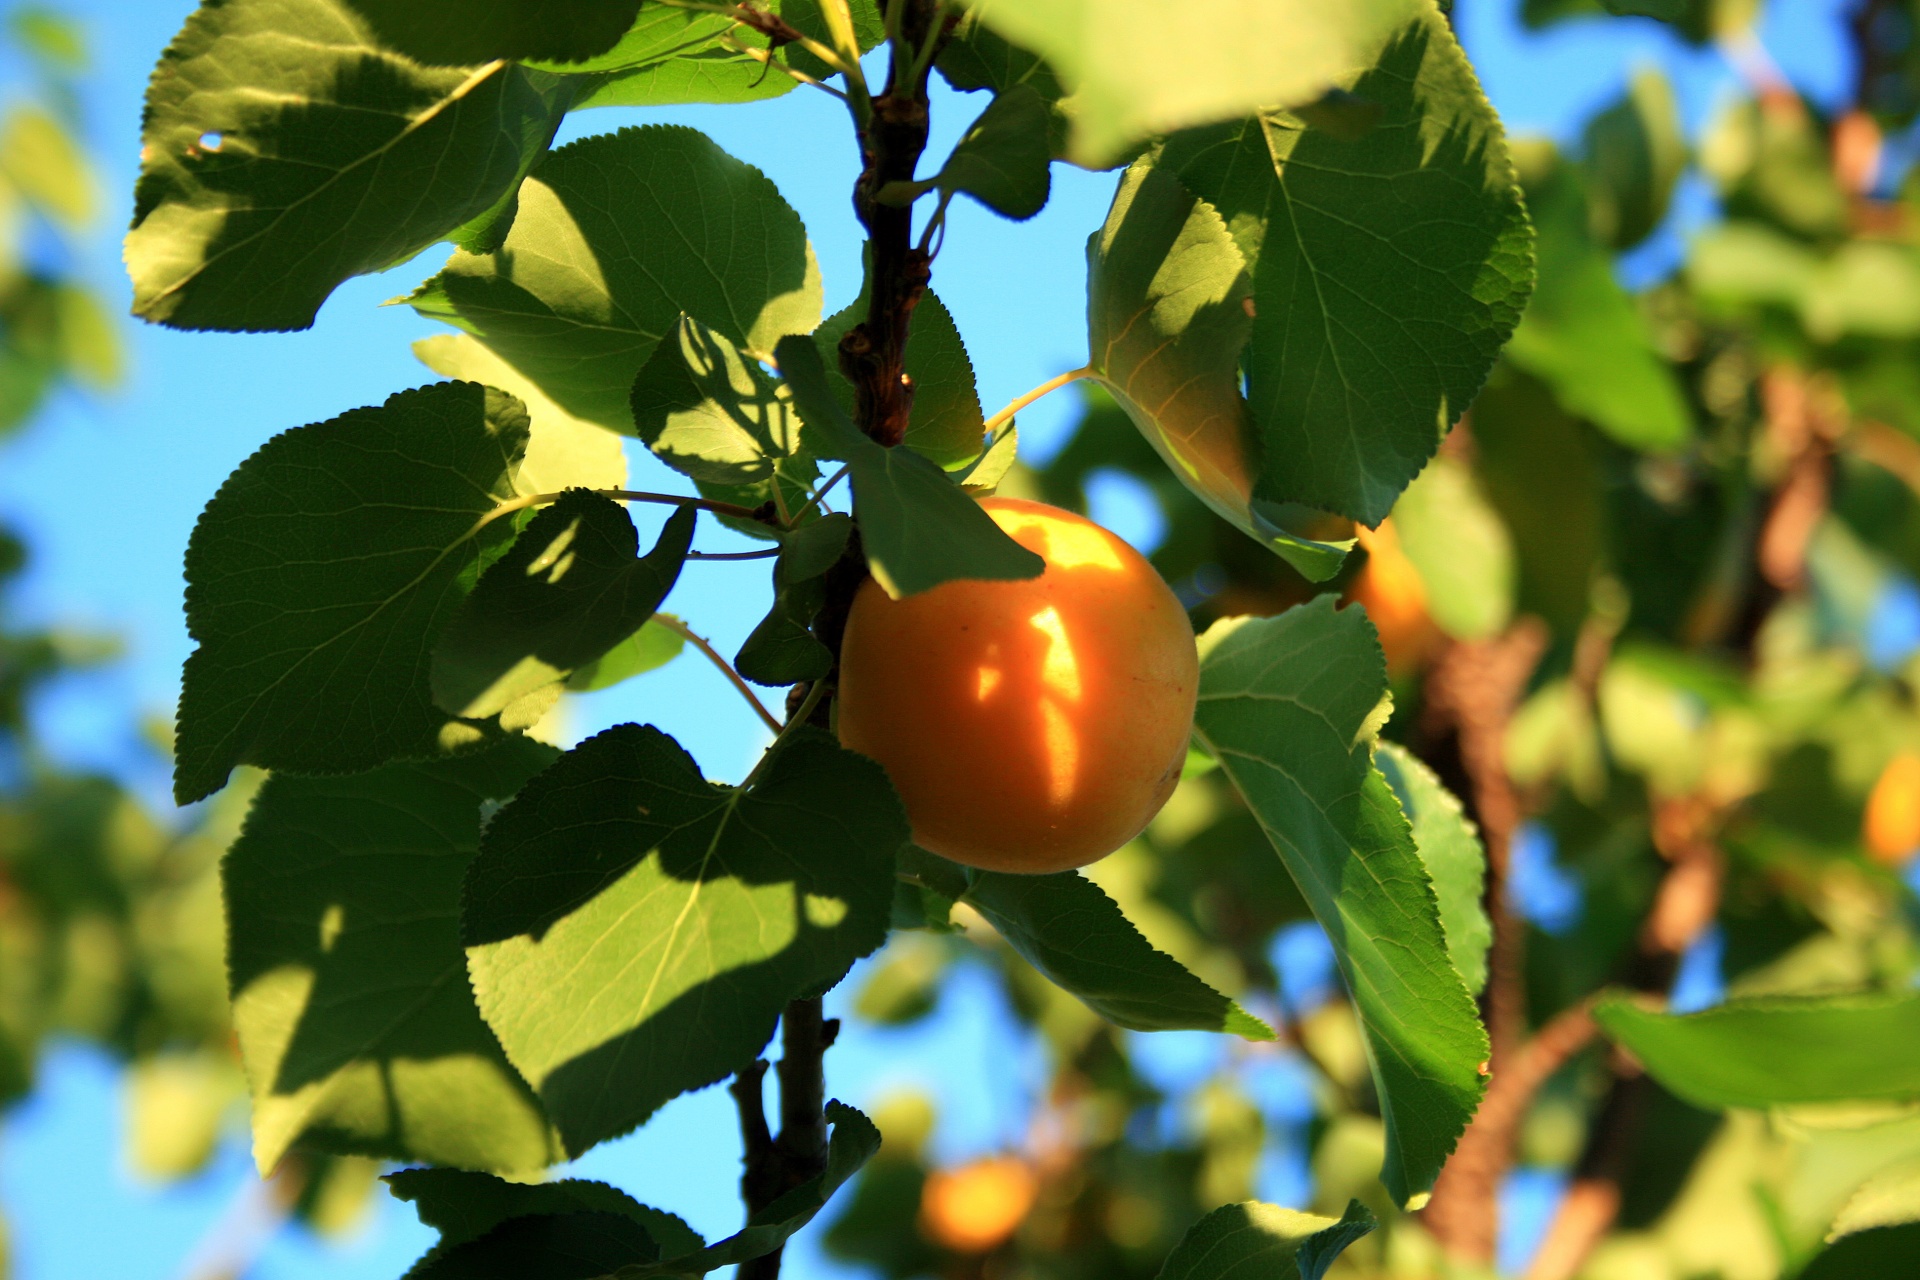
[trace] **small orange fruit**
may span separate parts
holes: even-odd
[[[1032,1208],[1039,1189],[1035,1173],[1027,1163],[1009,1155],[978,1160],[956,1169],[930,1173],[924,1184],[919,1219],[920,1232],[929,1240],[955,1253],[984,1254],[1008,1240]]]
[[[870,580],[856,594],[843,639],[837,725],[842,744],[881,763],[901,796],[919,845],[956,861],[990,870],[1044,874],[1080,866],[1104,856],[1140,833],[1178,781],[1192,727],[1199,675],[1195,641],[1184,609],[1153,567],[1125,541],[1083,517],[1042,503],[991,497],[981,504],[1006,533],[1047,561],[1043,575],[1026,581],[954,581],[896,601]]]
[[[1418,668],[1431,658],[1443,637],[1428,612],[1425,582],[1402,548],[1390,518],[1375,529],[1357,526],[1356,535],[1369,557],[1349,591],[1349,599],[1361,604],[1377,631],[1390,673],[1397,676]]]
[[[1920,850],[1920,755],[1902,751],[1888,762],[1870,792],[1863,815],[1862,838],[1874,860],[1890,866],[1903,866]]]

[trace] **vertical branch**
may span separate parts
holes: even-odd
[[[1714,921],[1721,897],[1725,860],[1714,834],[1724,811],[1702,798],[1693,796],[1657,800],[1651,827],[1656,848],[1669,864],[1640,932],[1636,953],[1625,976],[1627,985],[1645,994],[1669,993],[1682,956]],[[1621,1184],[1637,1144],[1652,1085],[1635,1063],[1618,1051],[1608,1061],[1613,1080],[1598,1112],[1569,1189],[1528,1272],[1526,1280],[1572,1280],[1613,1223],[1621,1205]]]
[[[913,311],[930,278],[930,255],[912,240],[912,205],[882,204],[876,196],[889,182],[911,182],[928,139],[927,81],[931,71],[931,58],[911,76],[912,52],[941,36],[933,30],[937,7],[929,0],[894,0],[887,8],[888,27],[900,34],[893,44],[886,92],[873,99],[871,115],[859,138],[864,166],[854,190],[854,210],[868,233],[868,315],[842,338],[839,348],[840,365],[856,391],[856,421],[872,439],[892,447],[906,436],[914,389],[904,370],[904,354]]]
[[[1429,718],[1453,728],[1472,806],[1489,853],[1485,904],[1493,927],[1484,1011],[1491,1047],[1489,1092],[1437,1181],[1424,1221],[1455,1257],[1491,1262],[1496,1244],[1498,1187],[1510,1164],[1518,1127],[1538,1086],[1592,1034],[1584,1008],[1547,1043],[1544,1036],[1522,1048],[1527,1029],[1524,930],[1509,906],[1506,884],[1513,840],[1523,817],[1521,799],[1506,768],[1504,754],[1507,725],[1548,642],[1546,627],[1536,619],[1524,618],[1495,640],[1454,644],[1441,657],[1427,680]]]
[[[770,1132],[765,1116],[762,1086],[768,1063],[759,1060],[739,1073],[730,1088],[738,1105],[745,1147],[745,1168],[740,1186],[750,1217],[825,1170],[827,1157],[827,1132],[824,1114],[824,1054],[836,1037],[839,1021],[822,1017],[822,1002],[818,997],[790,1002],[782,1018],[782,1058],[775,1069],[780,1083],[780,1129],[776,1136]],[[737,1280],[774,1280],[779,1275],[784,1249],[778,1249],[739,1265]]]

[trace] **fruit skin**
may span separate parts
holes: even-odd
[[[931,1173],[924,1184],[919,1219],[920,1230],[927,1239],[958,1254],[985,1254],[1010,1238],[1033,1206],[1039,1186],[1035,1172],[1023,1161],[1009,1155],[978,1160],[959,1168]]]
[[[1197,695],[1198,659],[1191,626],[1179,601],[1144,557],[1116,536],[1078,514],[1020,499],[988,498],[981,505],[1009,535],[1048,561],[1042,576],[1026,581],[956,581],[895,601],[870,579],[856,594],[842,643],[837,727],[842,744],[882,763],[900,793],[919,845],[958,862],[995,871],[1048,873],[1084,865],[1106,855],[1139,833],[1172,792],[1185,758]]]
[[[1871,856],[1884,865],[1899,867],[1909,862],[1920,849],[1920,755],[1902,751],[1886,765],[1870,792],[1863,816],[1862,838]]]
[[[1377,631],[1391,676],[1397,677],[1421,668],[1436,653],[1444,638],[1428,612],[1425,582],[1405,553],[1389,517],[1376,529],[1356,528],[1358,540],[1368,553],[1368,559],[1349,591],[1347,598],[1362,605]]]

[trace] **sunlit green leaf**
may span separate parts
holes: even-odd
[[[775,350],[780,367],[808,429],[809,447],[821,457],[844,460],[850,465],[855,511],[871,572],[885,590],[896,598],[926,590],[952,579],[1020,580],[1039,576],[1045,562],[1013,540],[936,465],[911,447],[887,448],[862,435],[836,399],[814,339],[800,335],[783,339]]]
[[[1190,1229],[1159,1272],[1158,1280],[1235,1280],[1256,1275],[1268,1280],[1320,1280],[1328,1267],[1349,1245],[1371,1232],[1377,1224],[1372,1212],[1354,1200],[1339,1220],[1252,1201],[1218,1207]]]
[[[905,819],[878,765],[840,749],[818,731],[800,730],[773,755],[747,790],[712,785],[673,740],[656,730],[627,724],[591,738],[538,778],[493,818],[466,887],[463,934],[480,1007],[516,1066],[538,1091],[572,1153],[633,1128],[675,1095],[716,1081],[745,1064],[765,1043],[787,1001],[823,991],[883,940],[891,905],[894,855],[909,836]]]
[[[761,172],[727,155],[699,132],[680,126],[649,126],[586,138],[551,153],[523,186],[514,226],[497,253],[456,252],[445,268],[407,299],[423,314],[467,330],[572,414],[622,432],[634,431],[629,398],[637,373],[684,313],[719,332],[737,347],[766,353],[783,334],[809,332],[820,320],[821,284],[800,220]]]
[[[1469,989],[1477,995],[1485,986],[1492,929],[1483,902],[1487,858],[1475,825],[1465,815],[1460,800],[1449,792],[1426,764],[1397,743],[1380,742],[1375,754],[1375,765],[1386,778],[1411,825],[1415,845],[1433,886],[1451,960]]]
[[[675,509],[652,552],[640,557],[634,524],[619,502],[573,489],[531,521],[505,555],[489,567],[444,628],[432,659],[431,681],[436,704],[456,715],[479,720],[506,713],[512,704],[562,682],[577,669],[599,658],[646,623],[674,585],[692,541],[697,513],[691,506]],[[540,718],[535,714],[519,718],[526,725]]]
[[[632,677],[661,667],[678,657],[685,645],[684,637],[655,621],[650,621],[597,659],[576,669],[567,681],[568,689],[575,692],[590,692],[610,687]]]
[[[336,285],[355,275],[384,269],[443,239],[484,242],[502,216],[510,216],[515,188],[550,142],[575,88],[566,79],[513,66],[423,68],[382,48],[345,0],[229,0],[202,5],[165,53],[148,90],[142,159],[126,253],[137,315],[184,329],[304,329]]]
[[[638,372],[630,393],[632,419],[639,436],[664,463],[702,483],[746,486],[772,477],[775,460],[798,451],[799,420],[780,384],[722,334],[683,314]]]
[[[1131,167],[1123,178],[1104,227],[1089,243],[1089,341],[1092,367],[1130,419],[1187,487],[1219,516],[1272,549],[1313,581],[1324,581],[1337,573],[1351,542],[1317,542],[1280,528],[1271,505],[1254,500],[1256,453],[1241,392],[1240,353],[1251,328],[1251,290],[1244,259],[1218,214],[1169,174],[1142,161]]]
[[[1485,639],[1505,629],[1514,609],[1516,568],[1513,541],[1498,513],[1489,504],[1469,467],[1444,455],[1433,460],[1408,487],[1394,507],[1393,521],[1400,545],[1425,586],[1428,612],[1441,629],[1460,640]]]
[[[1898,1100],[1920,1098],[1920,996],[1903,994],[1812,998],[1756,997],[1684,1016],[1647,1011],[1623,997],[1602,1001],[1594,1014],[1607,1034],[1634,1054],[1652,1076],[1680,1097],[1705,1107],[1756,1107],[1866,1099]]]
[[[185,663],[174,784],[183,804],[216,791],[236,763],[321,772],[349,772],[477,741],[479,730],[452,722],[434,707],[429,688],[430,659],[436,636],[485,565],[512,539],[511,523],[483,519],[513,492],[513,474],[526,446],[528,421],[517,401],[471,383],[443,383],[397,394],[383,404],[273,438],[234,472],[200,517],[186,555],[186,623],[198,647]]]
[[[559,1156],[539,1106],[506,1061],[473,1004],[457,929],[462,878],[479,844],[483,802],[508,798],[558,753],[542,744],[515,738],[478,755],[437,763],[396,765],[350,777],[307,778],[277,774],[267,782],[224,865],[235,1023],[252,1090],[256,1161],[267,1172],[295,1145],[526,1174]]]
[[[1148,136],[1243,115],[1258,106],[1308,103],[1357,68],[1368,64],[1395,30],[1423,10],[1418,0],[1361,0],[1340,6],[1283,0],[1251,5],[1230,0],[969,0],[978,20],[1011,42],[1045,57],[1073,90],[1071,157],[1078,163],[1103,166],[1122,156],[1129,145]]]
[[[69,227],[80,227],[92,219],[97,201],[93,178],[84,156],[64,125],[44,111],[28,105],[14,108],[0,124],[0,172],[22,194],[49,217]]]
[[[1370,725],[1387,687],[1384,660],[1362,610],[1335,610],[1329,596],[1274,617],[1219,624],[1205,636],[1196,735],[1247,801],[1329,938],[1364,1034],[1387,1133],[1383,1183],[1399,1203],[1428,1188],[1479,1101],[1488,1041],[1451,957],[1437,899],[1393,792],[1371,761]]]
[[[1429,6],[1421,17],[1400,27],[1364,73],[1341,83],[1352,96],[1380,108],[1377,124],[1347,138],[1283,111],[1184,134],[1170,141],[1160,162],[1219,211],[1251,270],[1253,315],[1245,360],[1249,403],[1263,458],[1253,493],[1273,501],[1295,501],[1376,524],[1475,396],[1526,304],[1531,284],[1531,234],[1500,126],[1445,19]]]
[[[476,340],[465,334],[442,334],[414,341],[411,348],[421,363],[444,377],[491,386],[521,400],[529,415],[531,432],[524,457],[515,475],[516,488],[521,495],[554,494],[569,488],[613,489],[625,487],[628,469],[621,437],[608,429],[575,417],[551,401],[540,389]]]
[[[1224,1032],[1255,1040],[1272,1040],[1273,1030],[1165,953],[1154,948],[1100,887],[1077,872],[1042,875],[1020,875],[968,870],[965,901],[979,911],[1026,961],[1109,1021],[1135,1031],[1200,1030]]]
[[[963,91],[990,89],[998,94],[1016,86],[1026,86],[1038,93],[1046,107],[1049,151],[1054,158],[1065,158],[1069,125],[1059,103],[1066,93],[1052,69],[1039,55],[1012,43],[981,22],[975,12],[966,13],[936,57],[936,67],[952,86]]]

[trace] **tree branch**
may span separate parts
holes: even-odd
[[[775,1069],[780,1082],[780,1130],[777,1136],[770,1135],[765,1116],[761,1085],[768,1065],[759,1060],[737,1076],[730,1088],[738,1104],[745,1147],[742,1192],[750,1217],[826,1169],[827,1132],[824,1114],[824,1054],[837,1036],[838,1020],[823,1019],[820,998],[791,1001],[782,1018],[782,1058]],[[736,1280],[775,1280],[779,1273],[784,1249],[778,1249],[740,1265]]]

